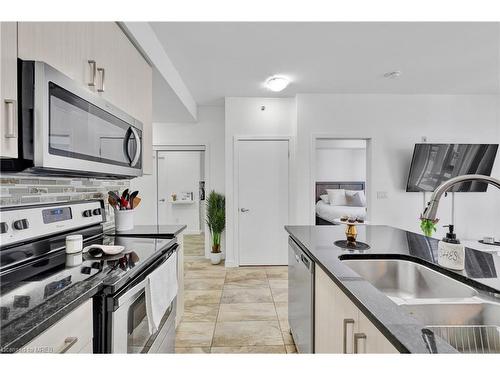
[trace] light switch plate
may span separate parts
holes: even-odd
[[[377,194],[377,199],[387,199],[388,197],[388,193],[385,191],[378,191]]]

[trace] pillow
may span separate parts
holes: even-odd
[[[347,204],[348,206],[357,207],[366,207],[366,198],[364,192],[365,191],[360,191],[346,190],[345,193]]]
[[[327,189],[328,197],[331,206],[346,206],[347,204],[346,198],[345,191],[344,189]]]
[[[329,199],[328,194],[322,194],[324,195],[320,195],[320,198],[324,203],[329,204]]]

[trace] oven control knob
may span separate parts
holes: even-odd
[[[86,210],[83,211],[83,216],[86,217],[91,217],[92,215],[92,210],[90,209]]]
[[[27,219],[22,219],[13,222],[13,228],[17,230],[23,230],[28,228],[29,227],[29,223]]]
[[[101,208],[97,208],[92,211],[93,215],[101,215]]]

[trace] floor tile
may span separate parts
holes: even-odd
[[[288,279],[288,267],[286,266],[280,266],[278,267],[270,267],[266,268],[266,274],[269,280],[270,279]]]
[[[202,279],[190,278],[192,279],[184,279],[184,289],[187,290],[222,290],[224,283],[224,278],[220,278]]]
[[[288,303],[284,302],[277,302],[276,304],[275,302],[276,309],[278,316],[279,320],[288,320]]]
[[[185,306],[205,304],[219,304],[221,299],[222,291],[218,290],[186,290],[184,293],[184,298]]]
[[[215,322],[219,311],[219,304],[197,304],[195,305],[191,305],[185,306],[184,314],[182,320],[184,322]]]
[[[275,307],[273,303],[233,303],[231,304],[221,304],[217,320],[220,321],[236,321],[234,322],[245,321],[277,320],[277,316]]]
[[[289,324],[288,319],[280,319],[279,322],[282,332],[284,330],[288,330],[289,332],[290,328]]]
[[[269,288],[269,286],[267,278],[243,278],[238,280],[228,281],[227,277],[224,285],[224,289],[238,289],[261,288]]]
[[[195,322],[181,322],[178,327],[176,333],[176,347],[200,347],[211,346],[214,330],[215,323]]]
[[[272,289],[287,289],[288,287],[288,280],[284,279],[269,279],[269,285],[271,288]]]
[[[277,289],[272,289],[272,295],[274,302],[288,302],[288,289],[281,289],[275,288]]]
[[[175,353],[178,354],[206,354],[210,353],[210,347],[179,347],[175,349]]]
[[[297,351],[295,345],[285,345],[287,355],[288,354],[297,354]]]
[[[185,279],[196,278],[200,279],[217,278],[223,278],[227,275],[226,274],[225,270],[222,268],[210,268],[212,269],[198,270],[185,270],[184,275],[185,275]]]
[[[286,350],[284,346],[278,345],[274,346],[251,346],[229,347],[211,347],[211,353],[226,354],[285,354]]]
[[[233,268],[226,271],[226,281],[228,282],[239,281],[243,281],[249,279],[259,279],[266,280],[267,277],[264,269],[253,269],[237,268]]]
[[[217,347],[220,346],[243,346],[266,345],[284,345],[283,338],[277,321],[254,321],[252,322],[217,322],[213,342],[213,346]]]
[[[292,336],[289,330],[282,330],[283,339],[285,344],[286,345],[294,345],[294,341]]]
[[[264,288],[242,289],[240,288],[236,289],[224,288],[222,295],[221,303],[272,303],[273,299],[269,288]]]

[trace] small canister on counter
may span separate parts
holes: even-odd
[[[77,253],[82,251],[83,249],[83,236],[81,235],[71,235],[66,237],[66,253],[71,254]]]

